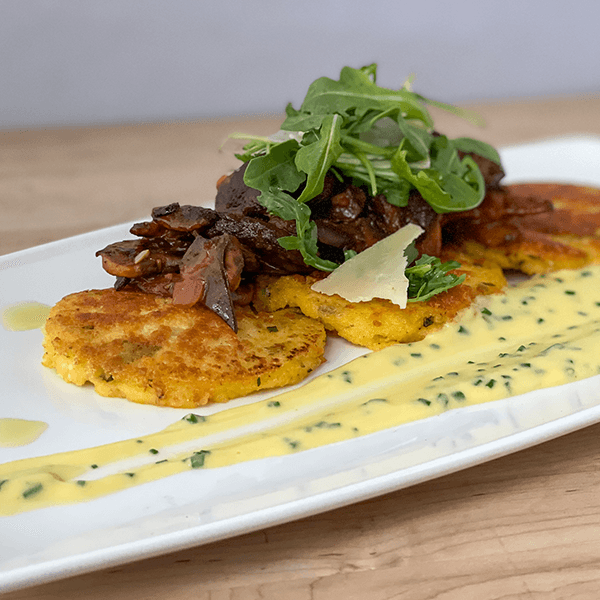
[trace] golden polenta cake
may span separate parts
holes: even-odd
[[[91,382],[98,393],[104,396],[124,397],[133,402],[164,406],[190,408],[242,396],[258,391],[297,383],[323,362],[326,334],[322,324],[292,309],[258,314],[247,307],[237,309],[238,335],[213,312],[202,306],[183,307],[173,305],[171,299],[148,294],[109,289],[85,291],[66,296],[52,308],[44,328],[44,365],[55,369],[65,381],[79,385]]]
[[[553,183],[528,183],[508,186],[514,199],[532,197],[552,203],[553,210],[534,214],[510,217],[502,221],[473,225],[454,232],[457,242],[455,246],[469,256],[481,258],[494,262],[504,269],[515,269],[530,275],[550,272],[562,269],[578,269],[587,265],[600,263],[600,190],[592,187]]]
[[[276,278],[266,276],[259,279],[256,305],[262,310],[276,311],[288,307],[297,307],[306,315],[320,321],[327,330],[335,332],[352,343],[374,350],[378,350],[394,344],[418,341],[456,316],[458,312],[472,304],[476,296],[501,292],[506,283],[502,270],[494,265],[476,265],[467,263],[461,255],[451,256],[463,264],[452,273],[467,275],[464,282],[423,302],[409,302],[406,308],[402,309],[388,300],[378,299],[362,302],[350,302],[337,295],[326,295],[312,290],[311,285],[318,280],[310,276],[293,275]]]

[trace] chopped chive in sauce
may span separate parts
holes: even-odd
[[[555,349],[560,349],[564,348],[564,344],[560,343],[556,343],[548,347],[539,354],[539,356],[545,356],[551,351]],[[555,337],[557,336],[552,336]]]
[[[576,292],[573,290],[566,290],[563,292],[567,295],[576,295]]]
[[[458,333],[465,335],[469,335],[469,331],[463,326],[461,324],[458,329]]]
[[[520,352],[521,352],[527,349],[526,346],[522,345],[516,350]]]
[[[261,385],[261,379],[259,376],[256,381],[256,385],[260,387]]]
[[[142,444],[145,442],[143,440],[139,439],[135,441],[137,442],[135,443]]]
[[[206,421],[206,417],[203,416],[190,413],[181,419],[189,423],[194,424],[200,423]]]
[[[42,484],[40,483],[39,483],[32,486],[23,492],[22,495],[23,498],[28,498],[39,493],[43,488]]]
[[[491,388],[489,389],[493,388],[496,382],[494,379],[490,379],[485,385],[487,386],[485,387]]]
[[[284,440],[288,445],[291,449],[296,449],[300,444],[300,442],[298,441],[292,440],[288,438],[284,438]]]
[[[194,453],[190,458],[190,466],[194,469],[203,467],[205,463],[205,456],[211,452],[205,450],[201,450]]]
[[[341,427],[341,423],[339,422],[333,422],[321,421],[317,423],[312,426],[316,428],[326,429],[337,428]]]
[[[267,407],[272,407],[276,408],[281,406],[281,403],[278,401],[271,401],[267,403]]]
[[[157,461],[153,464],[160,464],[168,462],[168,460],[167,459],[163,459],[159,461]]]
[[[440,348],[441,347],[437,344],[433,343],[431,345],[430,343],[430,348],[434,349],[435,350],[439,350]]]
[[[275,326],[268,326],[267,329],[270,332],[278,332],[278,328]]]
[[[483,310],[482,308],[482,314],[489,316],[493,315],[492,314],[492,313],[488,308],[484,308]]]
[[[77,480],[76,483],[78,486],[83,487],[87,484],[87,481],[83,480]]]
[[[92,468],[90,469],[97,469],[98,467],[98,465],[97,464],[93,464],[89,466]]]
[[[133,472],[127,472],[123,474],[131,478],[135,477],[135,473]]]
[[[372,398],[362,404],[362,406],[367,406],[368,404],[375,403],[387,403],[388,401],[387,399],[383,398]]]
[[[449,399],[446,393],[439,393],[437,397],[437,401],[441,403],[444,407],[447,407],[449,403]]]
[[[3,485],[9,481],[8,479],[3,479],[5,480],[0,480],[0,489],[1,489]]]
[[[411,357],[416,358],[422,358],[422,354],[420,353],[411,353]]]
[[[155,455],[159,453],[158,449],[152,448],[150,449],[149,450],[150,453]]]
[[[348,383],[352,383],[352,375],[350,371],[344,371],[341,373],[343,381],[347,382]]]
[[[420,397],[421,398],[417,398],[417,401],[427,406],[429,406],[431,405],[431,401],[427,399]]]
[[[461,391],[454,391],[456,392],[452,392],[452,397],[456,400],[460,401],[464,401],[466,398],[465,394]]]

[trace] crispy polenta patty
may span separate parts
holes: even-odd
[[[454,273],[466,275],[465,282],[424,302],[410,302],[404,310],[388,300],[379,299],[363,302],[350,302],[337,295],[329,296],[312,290],[311,285],[316,281],[315,277],[294,275],[277,278],[264,277],[259,280],[259,290],[256,303],[260,309],[273,311],[288,307],[297,307],[306,315],[322,322],[327,330],[335,332],[350,342],[376,351],[394,344],[419,341],[455,317],[458,312],[472,304],[475,298],[480,295],[499,293],[506,284],[506,280],[500,268],[493,265],[488,266],[463,263]]]
[[[502,226],[498,228],[500,232],[507,231],[505,236],[493,235],[493,223],[472,232],[490,239],[465,239],[462,243],[461,250],[470,256],[482,258],[495,263],[505,269],[515,269],[530,275],[550,272],[562,269],[578,269],[590,264],[600,264],[600,189],[576,185],[549,183],[532,183],[509,185],[513,197],[526,199],[529,195],[552,203],[553,211],[513,218],[510,224],[516,227],[514,233]],[[491,235],[485,231],[489,228]]]
[[[189,408],[242,396],[261,390],[297,383],[323,362],[326,334],[322,325],[292,309],[257,314],[248,308],[239,308],[236,313],[239,331],[237,335],[216,315],[204,307],[175,307],[169,299],[137,292],[115,291],[111,289],[86,291],[68,295],[52,308],[44,328],[44,365],[55,369],[65,381],[79,385],[91,382],[100,395],[126,398],[134,402],[164,406]]]

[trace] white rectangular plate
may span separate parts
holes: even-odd
[[[328,510],[434,478],[516,451],[600,421],[600,385],[597,377],[581,382],[492,403],[462,409],[353,440],[287,456],[261,460],[220,469],[192,471],[83,504],[53,507],[0,519],[0,593],[236,535]],[[0,327],[0,376],[2,387],[0,416],[47,421],[49,429],[33,444],[18,448],[0,448],[0,462],[99,445],[158,431],[190,411],[134,405],[123,400],[98,397],[91,389],[68,385],[41,364],[41,331],[11,332]],[[129,237],[127,224],[35,248],[0,258],[0,309],[18,302],[35,301],[51,305],[73,291],[111,286],[114,279],[103,272],[94,252],[109,243]],[[506,182],[531,181],[566,182],[600,187],[600,138],[579,137],[553,140],[504,149],[501,153],[507,174]],[[327,369],[341,365],[358,351],[338,340],[327,347]],[[256,400],[257,396],[227,404],[227,408]],[[222,406],[197,412],[223,410]]]

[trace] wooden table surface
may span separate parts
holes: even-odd
[[[286,599],[407,600],[600,598],[600,424],[538,446],[458,473],[323,514],[227,540],[71,578],[7,593],[6,599],[68,598],[141,600],[158,598],[212,600]],[[280,116],[266,118],[140,125],[123,127],[29,130],[0,132],[0,254],[130,220],[146,218],[153,206],[178,201],[182,203],[208,202],[213,198],[217,177],[239,164],[231,152],[238,147],[226,137],[236,131],[269,134],[277,130]],[[480,131],[454,117],[435,112],[438,129],[453,136],[471,134],[499,146],[563,135],[600,133],[600,94],[590,97],[485,103],[474,107],[489,124]]]

